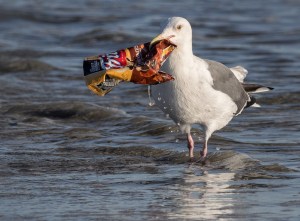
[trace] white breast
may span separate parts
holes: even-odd
[[[163,69],[166,72],[171,74],[175,77],[175,81],[168,82],[163,84],[152,86],[152,97],[154,98],[156,105],[173,119],[175,123],[186,124],[191,124],[198,123],[204,126],[208,126],[216,130],[220,129],[226,125],[232,118],[237,109],[237,108],[233,101],[225,94],[212,88],[211,78],[207,69],[207,66],[204,61],[197,58],[196,61],[196,65],[180,65],[173,60],[176,60],[176,56],[170,56],[169,60],[164,64]]]

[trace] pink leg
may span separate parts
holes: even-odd
[[[203,147],[201,152],[200,153],[201,157],[204,158],[207,156],[208,150],[208,141],[212,133],[213,132],[209,132],[211,131],[207,129],[205,131],[205,135]]]
[[[190,133],[188,133],[187,136],[188,145],[189,153],[189,157],[192,158],[194,157],[193,151],[194,149],[194,142],[192,137]]]
[[[208,150],[207,144],[207,140],[206,139],[203,145],[202,151],[200,153],[201,157],[205,158],[207,154]]]

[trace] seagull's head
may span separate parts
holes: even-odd
[[[168,21],[161,34],[160,34],[151,41],[150,47],[163,39],[167,39],[177,46],[178,49],[185,47],[187,45],[191,45],[192,43],[192,29],[190,24],[185,18],[179,17],[172,17],[168,19]]]

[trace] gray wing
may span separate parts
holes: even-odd
[[[249,96],[244,89],[242,85],[238,80],[230,69],[224,65],[218,62],[210,60],[204,60],[206,61],[208,65],[208,69],[210,72],[212,76],[213,80],[213,88],[226,94],[233,100],[237,107],[237,113],[236,111],[235,115],[239,115],[244,108],[249,100]]]

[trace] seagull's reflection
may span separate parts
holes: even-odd
[[[233,194],[231,190],[227,188],[234,177],[235,173],[213,172],[208,173],[201,171],[198,167],[198,171],[192,168],[187,168],[184,178],[184,183],[177,186],[179,192],[176,201],[178,209],[169,215],[174,218],[188,219],[203,220],[211,219],[213,220],[229,215],[233,213]]]

